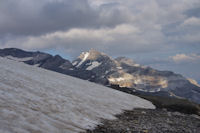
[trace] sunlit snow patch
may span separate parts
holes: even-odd
[[[76,67],[77,67],[81,66],[84,61],[86,60],[89,55],[89,52],[85,52],[87,53],[83,53],[84,55],[83,59],[82,59]]]
[[[91,70],[99,66],[100,65],[102,64],[96,61],[93,61],[90,66],[85,69],[87,70]]]

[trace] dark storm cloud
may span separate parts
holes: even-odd
[[[0,6],[0,33],[0,44],[5,46],[14,46],[27,49],[43,49],[57,47],[63,47],[66,49],[74,49],[71,51],[78,51],[74,54],[81,52],[83,45],[85,50],[89,49],[91,45],[95,48],[106,51],[113,55],[120,54],[130,54],[133,52],[152,52],[169,49],[171,47],[176,47],[181,44],[197,44],[199,41],[199,28],[197,14],[199,8],[196,5],[196,0],[181,2],[177,0],[161,1],[163,0],[149,0],[148,2],[144,0],[66,0],[2,0]],[[123,35],[123,32],[128,30],[133,30],[129,33]],[[85,33],[92,34],[86,37]],[[110,48],[116,48],[112,51],[109,51]],[[76,28],[76,32],[72,31]],[[77,38],[75,34],[79,35]],[[107,40],[104,38],[111,38]]]
[[[94,24],[95,18],[97,18],[97,13],[93,11],[85,0],[72,0],[74,1],[67,0],[60,2],[51,2],[45,1],[47,2],[42,1],[40,6],[40,2],[32,2],[28,3],[21,0],[13,2],[12,0],[6,0],[1,3],[1,7],[3,7],[3,12],[1,9],[1,19],[3,14],[4,17],[3,22],[0,23],[0,33],[3,34],[7,33],[12,34],[20,34],[25,35],[36,34],[40,34],[48,32],[50,32],[58,30],[65,30],[71,27],[78,26],[85,26],[89,25]],[[33,3],[32,5],[30,4]]]
[[[121,16],[125,15],[117,9],[112,9],[114,10],[109,11],[109,15],[105,16],[101,14],[104,10],[104,8],[99,9],[95,9],[90,6],[87,0],[65,0],[61,1],[57,0],[45,0],[37,1],[26,0],[28,1],[20,0],[15,1],[13,0],[2,0],[0,4],[0,35],[2,36],[6,34],[25,35],[38,35],[50,32],[61,30],[67,30],[71,28],[99,28],[102,26],[110,26],[112,27],[118,24],[122,23],[127,20]]]
[[[199,17],[200,19],[200,6],[192,9],[187,10],[185,13],[188,17],[193,17],[193,16],[195,17]]]
[[[199,33],[200,29],[198,24],[199,20],[198,16],[199,12],[199,8],[197,6],[199,2],[196,0],[179,2],[181,0],[170,0],[166,1],[160,0],[149,0],[148,2],[144,0],[67,0],[1,0],[0,9],[0,45],[13,46],[32,49],[33,48],[43,49],[51,47],[61,47],[73,49],[79,53],[81,49],[77,49],[77,46],[84,45],[84,49],[89,49],[91,45],[100,49],[116,47],[111,54],[123,53],[142,52],[153,52],[153,50],[158,50],[180,44],[195,44],[199,43]],[[63,36],[71,34],[71,29],[77,29],[80,36],[75,38],[73,34],[73,39],[68,39],[72,36]],[[88,32],[89,31],[93,31],[88,34],[105,34],[108,36],[98,35],[85,38],[84,32]],[[137,32],[134,31],[123,35],[123,30],[127,30],[131,28],[137,28]],[[104,41],[106,37],[111,38],[112,41]],[[129,25],[124,27],[119,29],[120,25]],[[54,35],[58,32],[61,32],[62,36],[60,34]],[[41,45],[33,44],[36,42]],[[94,44],[88,44],[89,42]]]

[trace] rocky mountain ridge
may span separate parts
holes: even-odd
[[[115,59],[113,59],[105,54],[94,50],[90,50],[89,52],[83,53],[74,61],[73,62],[74,66],[79,70],[89,70],[96,74],[93,82],[102,83],[100,84],[108,85],[113,84],[118,85],[121,87],[126,87],[133,88],[133,91],[140,91],[152,93],[161,92],[167,92],[169,96],[173,97],[177,97],[179,98],[183,97],[199,103],[200,90],[199,86],[198,86],[183,76],[170,71],[162,71],[156,70],[152,68],[140,65],[129,59],[125,57],[119,57]],[[93,69],[88,69],[91,68]]]
[[[71,62],[68,60],[64,59],[58,55],[54,56],[45,53],[39,52],[28,52],[18,49],[10,48],[0,50],[0,56],[19,61],[21,61],[30,65],[34,65],[40,67],[50,70],[69,75],[101,84],[108,86],[112,84],[117,85],[121,87],[125,87],[132,88],[132,91],[138,91],[150,93],[152,94],[155,93],[157,94],[165,92],[170,97],[185,98],[195,102],[200,103],[200,88],[193,80],[189,80],[181,75],[170,71],[161,71],[145,66],[140,65],[136,63],[132,60],[125,57],[119,57],[114,59],[107,55],[103,53],[97,51],[93,49],[87,52],[83,52],[78,58]]]

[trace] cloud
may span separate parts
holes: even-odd
[[[16,47],[25,49],[30,50],[35,50],[56,49],[60,49],[65,50],[65,52],[73,56],[77,56],[80,52],[90,50],[88,49],[94,48],[98,50],[109,54],[110,55],[130,55],[133,53],[147,52],[158,51],[158,50],[162,51],[163,45],[163,37],[162,33],[158,30],[146,31],[142,30],[138,27],[130,24],[122,24],[116,26],[112,28],[108,28],[108,27],[97,29],[77,28],[73,28],[69,30],[63,31],[58,31],[51,33],[46,34],[39,36],[25,36],[18,38],[12,39],[4,43],[4,47]]]
[[[41,34],[49,32],[63,29],[67,29],[74,26],[82,26],[93,25],[96,17],[96,12],[91,9],[88,4],[86,0],[75,0],[71,1],[69,0],[61,1],[63,0],[58,1],[54,0],[44,0],[38,1],[26,0],[28,1],[22,0],[15,1],[11,0],[3,0],[2,2],[1,0],[0,11],[0,17],[3,18],[0,22],[0,35],[5,34],[28,35],[34,35]]]
[[[183,27],[186,26],[200,26],[200,18],[194,17],[192,17],[187,19],[183,22],[184,23],[180,25],[183,26]]]
[[[20,0],[16,1],[10,0],[2,0],[0,7],[0,28],[0,36],[2,44],[7,40],[8,36],[12,36],[15,40],[16,37],[21,38],[28,37],[37,37],[44,36],[47,34],[53,34],[57,32],[65,32],[72,29],[99,30],[106,28],[114,28],[120,25],[131,25],[140,29],[141,33],[137,35],[136,40],[131,39],[129,43],[133,41],[139,45],[141,41],[149,43],[151,47],[156,47],[158,42],[161,43],[165,48],[167,44],[183,43],[182,39],[187,38],[183,42],[190,43],[199,43],[199,35],[187,34],[194,32],[192,31],[198,32],[200,29],[194,28],[194,23],[198,25],[198,21],[197,15],[193,16],[191,15],[196,13],[194,9],[198,9],[197,5],[198,1],[194,0],[189,1],[185,0],[180,1],[180,0],[167,1],[159,0],[149,0],[148,2],[145,0],[91,0],[44,0],[38,1],[26,0]],[[187,28],[186,25],[190,23],[191,26]],[[179,24],[174,27],[172,25],[175,23]],[[118,38],[118,41],[125,41],[122,39]],[[154,46],[150,44],[156,44]],[[137,39],[138,38],[144,38],[142,39]]]
[[[176,63],[182,63],[191,62],[195,62],[200,61],[200,55],[194,54],[178,54],[174,56],[171,56],[170,59],[171,59]]]
[[[200,42],[200,37],[198,25],[199,19],[197,15],[192,16],[196,11],[191,9],[198,9],[197,5],[198,1],[194,0],[189,1],[185,0],[175,0],[171,1],[153,0],[146,1],[146,0],[95,0],[43,0],[39,1],[23,0],[16,1],[10,0],[2,0],[0,7],[0,17],[4,19],[0,19],[0,47],[17,47],[25,49],[37,49],[39,50],[59,48],[76,55],[82,51],[90,49],[92,47],[105,52],[111,55],[130,55],[133,53],[141,53],[163,51],[171,49],[177,49],[183,47],[180,45],[196,45],[197,48],[200,48],[197,44]],[[131,32],[128,34],[120,35],[124,32],[133,30],[132,28],[138,32]],[[68,37],[73,34],[73,38]],[[184,46],[190,49],[190,46]],[[12,6],[14,8],[8,8]]]
[[[5,43],[5,47],[12,47],[17,46],[17,47],[31,50],[32,49],[47,49],[52,47],[53,48],[62,48],[67,49],[70,54],[75,55],[79,54],[81,52],[77,49],[80,49],[84,51],[89,49],[88,48],[96,47],[99,50],[109,52],[107,51],[111,49],[114,51],[118,53],[122,52],[129,51],[129,46],[131,47],[135,47],[137,52],[138,50],[139,49],[144,50],[143,47],[146,46],[150,46],[147,41],[140,37],[141,32],[139,28],[132,25],[127,24],[124,24],[120,25],[115,26],[117,27],[111,28],[91,29],[79,28],[75,28],[65,31],[59,31],[35,37],[33,36],[18,38],[14,40],[7,41],[7,43]],[[149,36],[148,37],[150,40],[153,35]],[[137,44],[133,42],[137,40]],[[130,43],[129,40],[133,40]],[[119,46],[123,43],[125,43],[121,46]]]
[[[87,0],[43,0],[39,1],[25,0],[20,0],[16,1],[10,0],[2,0],[0,7],[0,34],[1,36],[9,34],[16,35],[39,35],[57,31],[62,30],[64,31],[73,28],[91,28],[108,27],[112,27],[129,21],[129,18],[123,10],[117,7],[109,5],[110,9],[104,9],[107,7],[95,8],[91,7]]]

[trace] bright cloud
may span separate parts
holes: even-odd
[[[200,26],[200,18],[194,17],[192,17],[187,19],[183,22],[182,26]]]
[[[174,56],[169,57],[175,62],[178,63],[185,62],[200,61],[200,55],[194,54],[187,54],[189,55],[185,54],[178,54]]]

